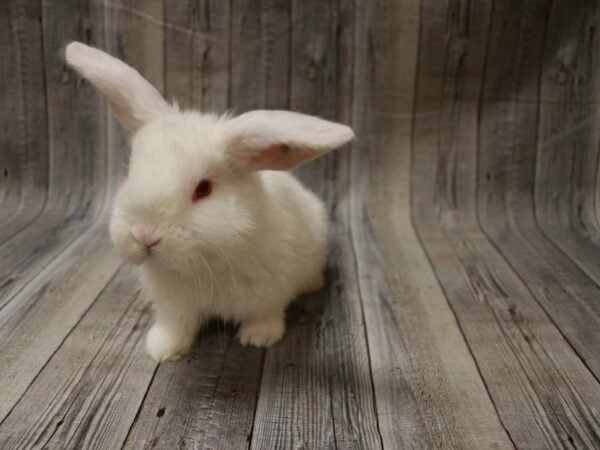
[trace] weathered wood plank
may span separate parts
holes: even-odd
[[[43,19],[45,62],[45,75],[48,104],[48,137],[50,148],[50,188],[47,207],[51,213],[50,217],[65,221],[82,219],[88,216],[96,217],[104,205],[107,160],[103,101],[95,93],[93,87],[68,68],[64,60],[64,46],[72,40],[83,40],[91,45],[101,45],[103,37],[103,5],[94,3],[84,4],[72,3],[63,7],[60,14],[56,14],[56,5],[48,0],[43,0]]]
[[[123,444],[138,407],[142,400],[156,364],[143,353],[143,335],[149,319],[148,304],[139,299],[139,292],[130,271],[121,269],[37,377],[18,404],[0,425],[0,447],[5,448],[118,448]]]
[[[471,22],[472,15],[466,15],[445,49],[436,38],[422,41],[413,155],[414,160],[413,191],[417,228],[455,313],[504,425],[517,446],[530,447],[568,446],[571,441],[580,446],[594,445],[594,405],[598,396],[597,383],[570,347],[530,290],[532,283],[524,284],[521,279],[537,271],[542,264],[530,258],[527,267],[514,270],[480,228],[476,206],[478,181],[480,214],[486,230],[501,223],[503,234],[498,229],[492,236],[494,243],[503,249],[511,248],[511,262],[524,257],[515,248],[525,249],[536,236],[529,232],[530,243],[518,237],[514,219],[508,223],[502,217],[528,194],[525,180],[509,179],[519,170],[532,168],[524,159],[527,153],[519,137],[531,138],[527,121],[535,117],[536,86],[535,53],[543,34],[546,2],[524,4],[517,15],[505,2],[493,8],[489,54],[482,44],[490,27],[483,21]],[[464,39],[475,31],[469,23],[477,23],[483,36],[473,35],[472,48]],[[501,180],[492,191],[485,186],[494,176]],[[430,2],[430,8],[445,15],[446,7]],[[513,159],[504,149],[519,147],[519,156]],[[476,101],[481,86],[485,100],[479,108]],[[437,121],[426,118],[427,111],[438,111]],[[544,251],[537,240],[535,248],[539,253]],[[476,81],[482,74],[485,78],[484,85]],[[517,123],[520,131],[509,133]],[[481,162],[479,175],[477,171],[478,156]],[[489,6],[482,16],[489,17]],[[519,221],[527,213],[520,211]],[[483,122],[478,130],[480,113]],[[565,262],[554,258],[554,264]],[[583,391],[588,400],[579,395]]]
[[[348,53],[352,48],[351,34],[353,30],[353,11],[345,11],[353,9],[352,5],[347,1],[337,3],[324,0],[313,0],[292,4],[291,27],[290,109],[335,120],[339,114],[348,111],[351,106],[351,86],[345,86],[349,90],[341,91],[337,83],[338,77],[353,73],[352,60]],[[338,33],[344,33],[344,40],[338,39]],[[338,106],[345,106],[345,111],[338,111]],[[338,54],[347,58],[338,60]],[[339,17],[346,12],[348,17]],[[341,22],[340,18],[345,18],[347,22]],[[339,95],[340,99],[340,104],[336,103]]]
[[[259,349],[243,347],[233,340],[231,328],[223,331],[223,324],[216,324],[201,334],[199,343],[195,345],[190,353],[175,363],[161,364],[156,374],[134,425],[127,440],[125,448],[242,448],[248,445],[253,424],[255,404],[259,386],[263,352]]]
[[[167,97],[175,99],[182,108],[192,107],[201,111],[222,113],[227,110],[229,101],[230,29],[230,5],[228,1],[208,0],[189,0],[166,5],[165,14],[165,46],[166,50],[165,57],[165,85]]]
[[[463,234],[454,230],[450,235],[437,237],[425,227],[420,225],[431,258],[471,349],[503,423],[517,447],[550,448],[566,446],[571,440],[579,446],[594,446],[597,439],[597,419],[594,405],[599,401],[597,383],[517,275],[490,244],[486,237],[472,233]]]
[[[485,448],[489,447],[510,448],[512,444],[503,429],[456,322],[410,223],[410,180],[411,172],[410,141],[415,85],[415,67],[420,26],[429,20],[428,2],[362,2],[357,12],[355,52],[354,126],[359,140],[353,148],[350,185],[352,231],[367,332],[380,428],[385,448]],[[476,20],[485,22],[485,4],[475,7],[481,13]],[[439,6],[456,12],[458,4],[445,2]],[[397,39],[398,30],[402,30],[403,39]]]
[[[230,105],[230,89],[231,77],[230,73],[231,57],[231,2],[216,0],[199,0],[195,9],[192,24],[193,28],[191,69],[192,77],[192,86],[191,95],[194,107],[206,112],[213,112],[222,113],[234,105]]]
[[[193,102],[191,94],[193,87],[193,76],[192,63],[195,41],[194,37],[195,31],[193,21],[199,3],[195,0],[170,2],[165,5],[164,14],[165,25],[164,34],[165,41],[164,46],[165,50],[164,61],[165,67],[164,92],[169,101],[175,101],[183,109],[191,107]]]
[[[284,0],[263,0],[257,3],[240,0],[232,0],[231,43],[231,106],[234,111],[241,112],[259,108],[276,109],[287,109],[289,105],[289,51],[291,35],[290,28],[291,2]]]
[[[36,218],[43,208],[45,202],[48,179],[48,150],[44,77],[43,61],[44,57],[41,23],[37,20],[41,17],[40,3],[17,0],[11,0],[3,4],[0,13],[0,47],[3,55],[0,65],[0,83],[3,92],[0,98],[0,113],[3,125],[0,130],[0,243],[5,242]]]
[[[79,320],[118,268],[119,261],[114,254],[100,224],[81,236],[77,243],[49,265],[4,308],[0,312],[0,421],[5,417],[52,355]]]

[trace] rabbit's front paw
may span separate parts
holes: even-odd
[[[241,325],[238,333],[238,337],[242,345],[251,345],[257,347],[268,347],[279,341],[283,336],[285,329],[285,322],[284,315],[282,314],[277,316],[256,320],[244,322]]]
[[[155,361],[160,362],[168,360],[174,361],[189,350],[193,341],[193,337],[186,336],[176,330],[172,330],[161,325],[155,324],[150,329],[146,337],[146,351]]]

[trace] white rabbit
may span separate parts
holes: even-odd
[[[323,203],[286,171],[343,145],[354,137],[349,127],[297,113],[282,111],[253,111],[234,117],[183,111],[167,103],[160,93],[134,69],[104,52],[74,41],[66,47],[66,61],[106,96],[123,126],[132,133],[132,148],[128,175],[117,194],[110,223],[110,236],[119,253],[126,260],[139,266],[144,294],[153,302],[156,318],[146,338],[147,351],[156,361],[173,360],[189,350],[200,327],[208,318],[215,317],[240,324],[238,335],[241,343],[257,346],[270,346],[282,338],[285,327],[285,309],[297,295],[322,288],[327,248],[327,218]]]

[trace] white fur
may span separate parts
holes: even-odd
[[[285,111],[251,111],[230,120],[228,124],[226,134],[228,142],[226,146],[229,151],[233,161],[251,167],[256,170],[265,169],[278,169],[289,170],[341,146],[351,140],[354,136],[353,132],[349,127],[293,112]],[[273,147],[276,161],[269,158],[256,158],[258,149],[267,149]],[[282,152],[281,146],[288,146],[287,152]],[[275,163],[274,167],[269,167],[269,163]]]
[[[327,248],[327,218],[323,203],[287,172],[269,170],[293,167],[344,144],[354,136],[348,127],[304,115],[281,111],[256,111],[233,118],[188,111],[181,112],[158,102],[150,85],[133,69],[98,50],[73,42],[67,48],[67,60],[111,99],[118,98],[130,124],[142,120],[138,125],[127,125],[134,133],[128,177],[118,191],[110,224],[111,239],[124,259],[139,266],[142,285],[156,312],[156,320],[147,336],[147,351],[157,361],[175,359],[189,349],[200,326],[211,317],[240,323],[239,338],[242,344],[269,346],[281,339],[285,330],[284,312],[296,295],[321,288]],[[195,187],[203,178],[213,181],[213,193],[195,203],[191,200]],[[119,66],[118,76],[103,65]]]
[[[170,107],[157,90],[149,83],[133,68],[106,53],[78,42],[73,42],[66,47],[65,54],[66,61],[82,75],[89,80],[106,96],[124,127],[131,131],[135,131],[145,123],[168,111]]]

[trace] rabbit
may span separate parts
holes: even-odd
[[[138,266],[143,295],[152,302],[155,318],[146,336],[146,351],[155,361],[176,360],[190,349],[201,326],[212,317],[239,324],[237,335],[242,345],[269,347],[284,336],[286,306],[299,295],[323,288],[328,242],[328,221],[324,203],[287,171],[344,145],[355,137],[351,127],[294,112],[273,110],[257,110],[234,116],[183,110],[165,100],[158,91],[132,67],[102,51],[78,42],[71,42],[65,49],[66,62],[91,83],[107,98],[120,122],[131,135],[131,152],[127,176],[117,191],[109,224],[110,238],[123,260]]]

